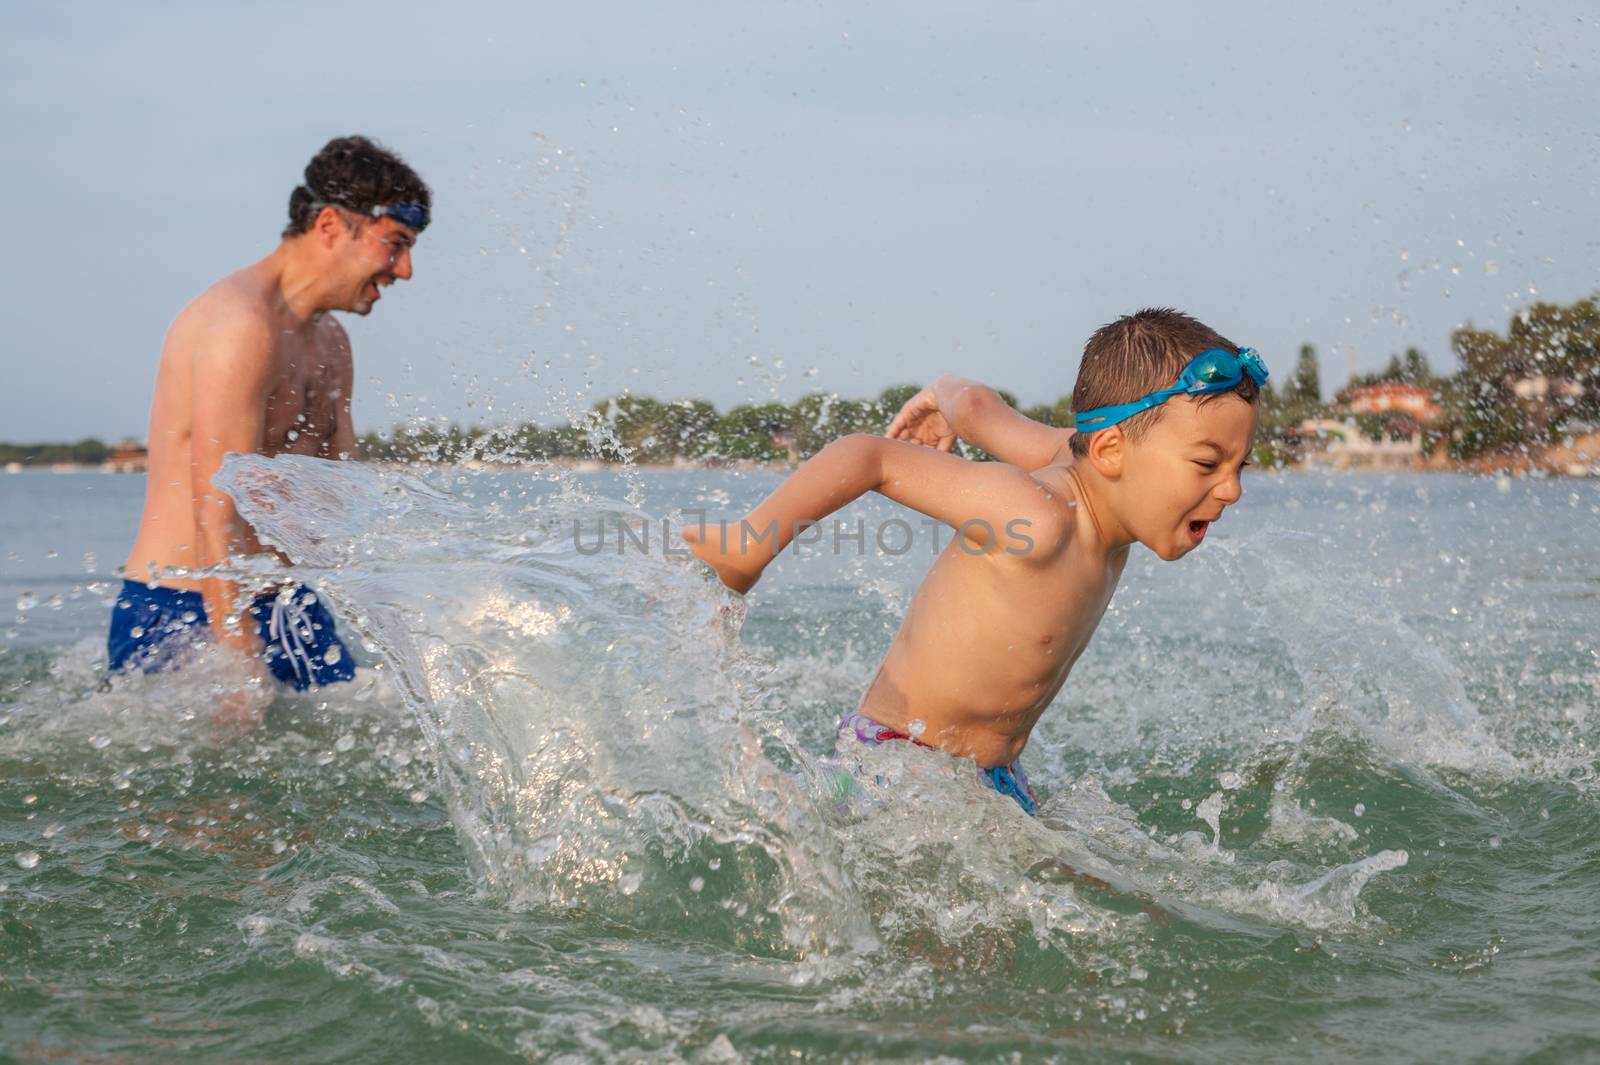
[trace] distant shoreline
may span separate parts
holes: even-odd
[[[1535,455],[1519,454],[1482,455],[1470,460],[1427,459],[1401,464],[1345,464],[1310,460],[1283,466],[1254,466],[1257,471],[1277,474],[1316,473],[1439,473],[1586,478],[1600,477],[1600,434],[1592,434],[1571,446],[1555,446]],[[550,467],[579,472],[617,471],[627,469],[651,472],[701,472],[719,470],[784,474],[796,467],[785,461],[740,460],[721,463],[624,463],[592,459],[561,457],[538,461],[497,463],[469,460],[458,463],[416,462],[429,468],[451,464],[467,470],[526,470]],[[12,475],[28,473],[66,475],[93,473],[141,475],[146,471],[92,463],[11,464],[0,468],[0,474]],[[367,460],[376,465],[402,469],[414,464],[384,460]]]

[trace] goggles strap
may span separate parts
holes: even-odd
[[[1254,349],[1242,348],[1236,352],[1217,348],[1206,350],[1190,360],[1172,386],[1152,392],[1129,403],[1100,407],[1074,415],[1074,427],[1077,432],[1092,432],[1111,427],[1130,417],[1159,405],[1179,394],[1201,395],[1226,391],[1238,386],[1247,374],[1258,387],[1265,384],[1266,371]],[[1206,382],[1191,376],[1196,364],[1207,356],[1226,355],[1235,361],[1229,380]],[[1260,368],[1261,376],[1257,376],[1256,367]]]

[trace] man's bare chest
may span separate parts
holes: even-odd
[[[308,346],[292,347],[280,353],[265,405],[264,443],[268,453],[285,452],[314,455],[321,445],[331,439],[337,429],[342,397],[339,384],[341,377],[331,355]]]

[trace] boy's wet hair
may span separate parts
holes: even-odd
[[[1191,316],[1170,308],[1147,308],[1099,328],[1086,344],[1072,396],[1072,408],[1078,412],[1129,402],[1172,385],[1188,362],[1204,351],[1215,347],[1237,352],[1237,345]],[[1118,423],[1129,439],[1140,440],[1161,416],[1165,406],[1160,405]],[[1254,403],[1260,391],[1247,373],[1232,391],[1194,396],[1201,403],[1232,394]],[[1086,455],[1091,433],[1076,433],[1071,439],[1071,451],[1078,456]]]
[[[304,172],[304,182],[292,191],[288,207],[289,221],[282,235],[287,238],[306,233],[323,205],[346,207],[360,218],[365,218],[373,207],[412,203],[431,209],[431,189],[397,154],[364,136],[352,135],[331,140],[308,162]],[[361,221],[354,226],[358,232]]]

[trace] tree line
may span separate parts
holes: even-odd
[[[48,466],[56,464],[99,465],[107,461],[112,452],[111,447],[96,438],[88,438],[72,443],[41,443],[33,444],[0,442],[0,467],[14,463],[26,466]]]
[[[1467,325],[1453,332],[1450,345],[1460,364],[1454,374],[1436,375],[1424,353],[1414,347],[1391,357],[1384,370],[1354,377],[1327,403],[1322,400],[1316,351],[1310,344],[1302,347],[1294,370],[1279,388],[1270,383],[1263,398],[1260,437],[1263,450],[1280,460],[1304,445],[1295,430],[1307,418],[1339,417],[1352,388],[1385,383],[1416,385],[1429,390],[1440,409],[1439,417],[1425,424],[1401,411],[1353,416],[1358,428],[1374,439],[1421,435],[1426,453],[1442,446],[1454,458],[1540,449],[1575,433],[1600,429],[1600,301],[1593,295],[1568,305],[1540,302],[1513,313],[1503,333]]]
[[[1269,382],[1262,400],[1259,462],[1289,461],[1307,443],[1297,427],[1307,419],[1338,416],[1349,387],[1395,381],[1429,389],[1441,409],[1441,417],[1423,426],[1403,412],[1355,416],[1358,427],[1374,438],[1422,433],[1425,451],[1443,446],[1456,458],[1543,447],[1600,424],[1600,298],[1588,297],[1567,305],[1538,302],[1513,314],[1503,333],[1464,325],[1451,335],[1451,348],[1461,367],[1443,377],[1433,371],[1426,355],[1415,347],[1393,356],[1383,370],[1356,377],[1329,402],[1323,399],[1317,353],[1310,344],[1302,346],[1294,369],[1282,382]],[[630,393],[608,398],[560,426],[440,427],[424,424],[396,427],[390,434],[368,433],[361,439],[364,455],[377,460],[456,462],[594,458],[635,463],[793,461],[810,456],[837,437],[858,432],[879,433],[920,386],[905,383],[885,389],[874,399],[853,399],[815,392],[794,403],[741,404],[723,412],[699,398],[666,401]],[[93,438],[69,444],[0,444],[0,465],[102,464],[112,449]],[[999,391],[1007,403],[1043,424],[1070,428],[1073,414],[1069,394],[1047,404],[1021,407],[1013,393]]]
[[[1382,370],[1354,377],[1329,400],[1323,398],[1317,349],[1306,343],[1286,380],[1270,382],[1263,395],[1257,460],[1270,465],[1291,461],[1309,444],[1298,427],[1309,418],[1350,418],[1372,439],[1421,435],[1425,452],[1443,446],[1456,458],[1548,446],[1571,433],[1600,428],[1600,301],[1591,296],[1567,305],[1540,302],[1514,313],[1503,333],[1467,325],[1453,332],[1450,345],[1461,367],[1448,376],[1435,373],[1426,354],[1414,347],[1393,356]],[[629,393],[603,400],[570,424],[552,429],[529,424],[500,429],[399,427],[388,437],[370,433],[362,441],[367,456],[400,461],[437,461],[584,458],[645,463],[796,460],[806,458],[837,437],[856,432],[881,433],[918,384],[888,387],[874,399],[851,399],[816,392],[793,403],[740,404],[722,413],[705,400],[665,401]],[[1442,413],[1426,424],[1405,411],[1352,415],[1342,413],[1351,388],[1388,382],[1427,388]],[[1012,393],[1001,390],[1002,399],[1032,419],[1058,428],[1072,426],[1071,396],[1065,394],[1051,403],[1022,407]]]
[[[711,402],[698,399],[664,401],[649,396],[624,394],[602,400],[564,426],[546,427],[531,423],[499,428],[415,425],[397,427],[389,436],[367,433],[360,441],[365,457],[395,461],[505,461],[582,458],[650,464],[796,460],[809,457],[835,438],[853,433],[881,433],[904,402],[921,390],[914,384],[887,387],[875,399],[857,400],[816,392],[793,403],[740,404],[720,413]],[[1002,393],[1014,406],[1016,397]]]

